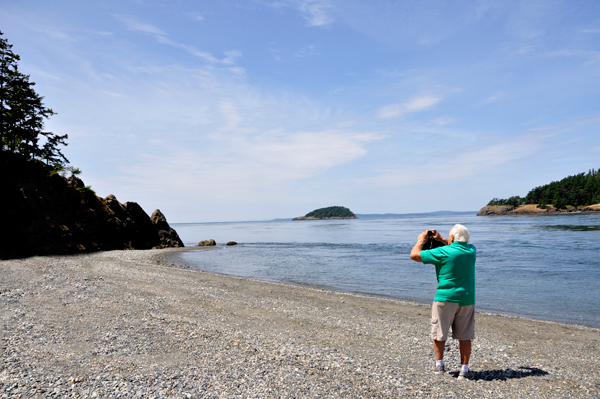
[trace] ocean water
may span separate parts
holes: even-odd
[[[186,246],[194,246],[201,240],[214,238],[219,246],[207,250],[182,253],[180,257],[200,270],[264,280],[313,286],[341,291],[378,295],[427,303],[432,301],[437,287],[434,267],[411,261],[409,255],[419,232],[429,228],[438,229],[446,238],[451,227],[458,222],[467,226],[471,233],[471,242],[477,249],[476,278],[476,306],[479,310],[600,327],[600,215],[576,214],[529,217],[478,217],[474,215],[408,216],[390,218],[326,221],[291,221],[173,224]],[[236,241],[240,245],[229,247],[223,246],[227,241]]]

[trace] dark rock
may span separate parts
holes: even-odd
[[[0,258],[16,258],[37,255],[70,254],[103,250],[160,248],[183,245],[176,232],[170,228],[163,215],[155,223],[136,202],[120,203],[113,194],[104,199],[97,197],[91,190],[79,190],[85,186],[82,180],[74,176],[66,179],[57,174],[50,175],[47,168],[39,162],[29,162],[16,155],[0,151],[0,168],[7,172],[0,174],[0,209],[3,213],[3,226],[0,230]]]
[[[498,205],[490,205],[483,207],[477,214],[477,216],[500,215],[505,215],[509,213],[511,211],[515,209],[516,208],[512,206]]]
[[[72,187],[77,189],[86,187],[83,181],[74,175],[70,177],[65,179],[69,187]]]
[[[478,212],[477,216],[511,215],[527,216],[548,215],[570,213],[594,213],[600,211],[600,204],[583,207],[568,207],[568,209],[558,209],[550,205],[540,209],[537,204],[526,204],[515,207],[514,206],[496,205],[489,205],[484,207]]]
[[[121,214],[126,211],[125,210],[121,203],[119,202],[113,194],[111,194],[105,198],[105,201],[107,205],[112,212],[116,214]]]
[[[215,246],[216,244],[215,240],[213,239],[209,239],[211,240],[204,240],[199,242],[198,246]]]
[[[233,241],[231,241],[226,244],[228,246],[232,246],[237,245],[237,242]]]
[[[159,235],[160,243],[153,248],[181,247],[184,247],[184,245],[177,233],[174,229],[170,227],[163,213],[158,209],[156,209],[151,216],[151,220],[153,224]]]
[[[126,202],[123,206],[126,212],[126,231],[127,235],[125,241],[129,243],[128,247],[132,249],[146,249],[153,248],[159,244],[158,234],[151,219],[138,203],[134,202]]]
[[[160,229],[164,229],[169,228],[166,218],[162,212],[158,209],[156,209],[151,216],[151,219],[152,223]]]

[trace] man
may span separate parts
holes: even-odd
[[[451,326],[453,338],[459,340],[461,363],[461,369],[458,379],[464,380],[472,377],[468,367],[471,350],[471,341],[474,337],[475,274],[476,251],[474,246],[468,244],[470,234],[465,226],[457,224],[450,230],[448,239],[443,238],[436,230],[428,230],[420,234],[410,256],[415,261],[435,265],[438,285],[432,308],[431,333],[436,361],[434,372],[440,374],[446,372],[443,359],[445,343]],[[423,250],[424,243],[428,240],[428,236],[446,245],[429,250]]]

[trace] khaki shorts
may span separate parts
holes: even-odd
[[[447,341],[450,327],[452,327],[452,338],[460,340],[471,340],[475,338],[474,329],[474,313],[475,305],[461,306],[456,303],[435,301],[432,306],[431,331],[431,339],[438,341]]]

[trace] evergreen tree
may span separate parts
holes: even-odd
[[[305,217],[323,218],[338,217],[355,217],[356,215],[349,209],[345,207],[339,206],[333,206],[331,207],[321,208],[313,211],[305,215]]]
[[[58,135],[44,131],[44,121],[54,114],[53,110],[44,106],[43,99],[34,89],[35,83],[29,80],[30,76],[19,72],[18,67],[19,56],[12,51],[12,45],[5,39],[1,37],[4,33],[0,32],[0,136],[1,150],[20,154],[27,159],[38,159],[57,168],[69,162],[58,147],[66,145],[67,135]]]
[[[487,205],[510,205],[515,206],[525,204],[538,204],[538,207],[545,208],[548,203],[559,209],[565,209],[569,206],[587,206],[600,203],[600,171],[592,169],[585,173],[581,173],[573,176],[569,176],[559,181],[554,181],[548,184],[534,188],[524,197],[517,196],[506,199],[493,198]]]

